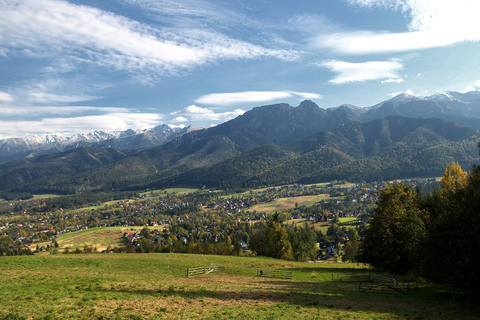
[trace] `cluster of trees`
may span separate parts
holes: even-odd
[[[9,236],[0,236],[0,256],[4,256],[25,255],[33,255],[33,253],[30,249],[20,242],[19,241],[15,241]]]
[[[480,299],[480,166],[475,166],[467,175],[457,163],[452,163],[446,170],[442,178],[441,186],[429,195],[423,195],[412,187],[398,184],[387,187],[381,194],[369,226],[365,231],[365,238],[360,249],[359,260],[382,270],[397,273],[411,273],[442,282],[472,293]]]
[[[185,243],[180,240],[174,238],[172,242],[168,243],[164,243],[164,241],[154,242],[148,240],[148,238],[143,238],[141,241],[139,246],[134,249],[135,252],[140,253],[177,253],[198,254],[221,255],[225,255],[236,256],[240,255],[241,249],[238,242],[232,243],[230,239],[216,243],[210,242],[191,242]],[[128,248],[129,244],[125,247]]]
[[[301,261],[305,261],[315,259],[317,255],[316,244],[317,240],[315,230],[306,226],[300,228],[284,226],[279,214],[275,213],[259,231],[251,238],[250,242],[251,250],[260,255],[279,259]]]

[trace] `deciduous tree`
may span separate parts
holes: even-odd
[[[387,186],[381,193],[377,204],[375,208],[375,214],[370,220],[370,225],[365,231],[365,238],[360,250],[360,261],[367,263],[382,270],[398,273],[404,273],[415,267],[415,258],[418,251],[419,243],[425,232],[424,219],[428,214],[420,208],[422,194],[417,193],[411,186],[406,186],[402,184],[396,184],[391,186]]]

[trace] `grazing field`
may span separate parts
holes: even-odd
[[[367,275],[370,271],[362,265],[336,263],[297,263],[259,257],[239,257],[169,254],[84,254],[78,255],[19,256],[0,258],[0,295],[2,299],[0,306],[0,319],[216,319],[220,318],[237,319],[479,319],[480,315],[479,307],[469,303],[466,298],[443,287],[425,282],[411,284],[410,291],[407,295],[394,292],[384,293],[359,293],[357,282],[332,282],[332,276]],[[187,267],[220,265],[220,272],[189,278],[185,277]],[[293,279],[260,278],[256,276],[258,270],[270,271],[276,269],[292,271]]]
[[[339,221],[340,224],[345,223],[356,221],[357,221],[357,218],[353,217],[341,217],[340,216]]]
[[[99,252],[105,249],[109,246],[113,247],[118,246],[122,246],[126,243],[122,242],[122,237],[125,232],[136,232],[146,227],[130,226],[128,227],[102,227],[61,234],[56,239],[58,245],[58,249],[61,253],[67,246],[71,251],[77,249],[75,248],[83,249],[86,245],[90,247],[96,247]],[[146,228],[163,230],[164,226],[150,226]],[[50,244],[50,242],[38,245]]]
[[[269,213],[275,211],[279,211],[294,208],[296,203],[300,206],[301,205],[310,206],[322,200],[327,198],[327,196],[323,194],[319,195],[313,196],[303,196],[287,198],[280,198],[276,200],[264,203],[258,204],[253,206],[248,210],[254,210]]]

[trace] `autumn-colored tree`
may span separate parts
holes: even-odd
[[[458,189],[462,188],[466,185],[467,181],[467,172],[463,171],[461,167],[458,163],[452,162],[446,169],[442,177],[441,182],[441,187],[442,191],[449,193],[455,193]]]
[[[442,183],[442,194],[436,196],[435,206],[430,207],[432,214],[435,218],[427,228],[427,235],[422,244],[423,270],[424,274],[431,279],[443,282],[473,293],[480,301],[480,177],[480,166],[475,166],[464,179],[464,174],[457,170],[453,171],[448,166],[444,176],[452,176],[452,172],[461,179],[453,179],[447,178],[447,187]]]

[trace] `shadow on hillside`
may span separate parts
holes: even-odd
[[[444,296],[434,298],[430,301],[419,299],[417,293],[404,295],[394,291],[387,293],[369,293],[359,292],[359,282],[313,281],[283,280],[255,277],[239,286],[239,291],[228,288],[230,283],[226,283],[226,289],[211,287],[197,289],[195,285],[209,283],[216,284],[217,280],[213,275],[184,279],[193,284],[192,288],[177,288],[171,287],[167,289],[162,288],[157,290],[140,289],[132,287],[128,288],[117,288],[107,289],[103,288],[89,289],[89,291],[122,292],[127,292],[131,294],[146,295],[161,298],[173,296],[188,299],[210,299],[226,301],[230,304],[236,301],[247,301],[253,305],[264,302],[277,303],[281,306],[294,305],[309,308],[315,308],[354,312],[361,312],[369,314],[388,314],[394,318],[407,318],[413,316],[424,318],[433,318],[439,312],[455,315],[461,316],[470,315],[471,311],[465,311],[464,306],[457,305]],[[340,268],[332,268],[332,272],[344,273],[353,272]],[[300,269],[289,269],[293,272],[302,270]],[[220,288],[222,282],[218,281]]]

